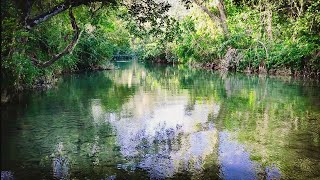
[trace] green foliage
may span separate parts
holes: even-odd
[[[190,15],[180,20],[173,40],[163,42],[160,40],[156,46],[152,40],[153,47],[167,47],[160,49],[154,48],[154,50],[146,48],[146,54],[154,55],[163,53],[165,51],[171,51],[181,63],[197,62],[202,64],[209,63],[219,64],[220,60],[224,59],[226,53],[229,48],[236,49],[241,58],[236,67],[238,71],[243,71],[249,68],[253,71],[258,71],[259,67],[264,67],[268,70],[281,69],[289,69],[293,72],[319,73],[320,31],[319,33],[320,16],[319,1],[306,3],[295,1],[296,9],[286,10],[282,9],[292,3],[286,0],[278,2],[270,0],[266,0],[261,2],[255,1],[239,2],[225,1],[227,13],[227,22],[230,35],[226,40],[219,29],[218,23],[211,20],[197,7],[192,7]],[[217,8],[213,6],[209,7],[212,13],[217,15]],[[147,58],[148,61],[153,58]],[[209,5],[211,1],[207,1]]]
[[[74,10],[75,15],[82,33],[78,43],[72,53],[64,56],[50,67],[44,69],[38,68],[32,64],[31,56],[41,61],[45,61],[49,60],[56,54],[60,53],[71,41],[73,33],[69,17],[67,12],[61,13],[28,31],[22,26],[18,20],[17,14],[18,10],[12,7],[14,5],[6,4],[11,8],[2,20],[3,31],[1,45],[3,45],[2,52],[3,60],[1,64],[1,79],[2,87],[13,90],[19,88],[32,86],[38,79],[48,79],[52,76],[66,71],[70,71],[94,68],[98,66],[102,66],[112,59],[113,54],[131,52],[130,42],[131,37],[125,26],[125,22],[119,20],[117,11],[111,8],[103,8],[91,15],[88,7],[79,7]]]
[[[12,89],[19,88],[23,85],[32,86],[37,79],[49,77],[66,71],[70,71],[94,68],[106,64],[114,54],[129,53],[134,51],[144,59],[151,61],[164,61],[176,63],[198,63],[203,64],[208,63],[219,64],[229,49],[236,49],[241,58],[237,65],[236,70],[243,71],[249,68],[254,71],[258,71],[259,67],[264,66],[268,70],[285,68],[293,71],[303,71],[319,73],[320,33],[320,1],[305,2],[296,0],[292,1],[283,0],[278,2],[273,0],[255,1],[235,1],[224,0],[229,34],[227,38],[223,33],[218,22],[213,21],[197,6],[192,7],[191,1],[183,1],[190,9],[187,16],[177,18],[166,13],[170,7],[168,3],[143,2],[123,6],[113,7],[105,4],[93,3],[83,6],[77,6],[73,8],[77,23],[83,33],[72,53],[65,56],[48,68],[40,69],[32,65],[31,59],[35,58],[41,61],[47,61],[66,47],[72,39],[73,32],[67,10],[28,30],[24,27],[23,16],[26,12],[22,9],[23,4],[16,4],[10,1],[0,2],[3,8],[1,22],[2,29],[1,38],[1,53],[2,57],[1,70],[1,81],[3,86]],[[49,2],[40,3],[32,6],[31,18],[53,7]],[[215,1],[204,1],[204,4],[212,14],[218,16],[219,11],[215,5]],[[295,8],[283,8],[288,7],[293,2]]]

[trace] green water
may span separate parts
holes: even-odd
[[[59,81],[57,87],[44,92],[25,93],[20,97],[19,101],[1,108],[1,172],[2,178],[29,179],[320,179],[320,85],[313,81],[294,80],[289,78],[278,78],[216,73],[209,71],[190,69],[180,66],[160,66],[140,64],[134,61],[117,63],[119,69],[111,71],[95,72],[66,76]]]

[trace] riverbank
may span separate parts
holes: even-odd
[[[289,67],[285,67],[273,68],[267,69],[264,61],[256,68],[248,66],[244,68],[241,64],[242,59],[238,59],[237,57],[230,57],[231,53],[227,53],[224,59],[217,59],[211,62],[202,62],[192,61],[186,64],[191,68],[203,69],[210,70],[228,72],[238,72],[246,74],[262,75],[279,76],[287,76],[299,78],[303,78],[320,79],[320,69],[316,70],[311,70],[313,65],[314,64],[306,64],[302,70],[295,70]],[[164,58],[155,57],[157,58],[150,58],[143,61],[155,64],[171,65],[180,64],[185,64],[178,61],[169,61]],[[315,58],[319,58],[318,54]]]
[[[10,102],[15,100],[16,98],[14,97],[18,97],[18,94],[24,91],[45,91],[54,87],[58,81],[58,79],[64,75],[72,74],[76,74],[86,72],[95,71],[114,70],[115,68],[113,64],[109,64],[107,65],[103,65],[84,68],[80,69],[72,70],[67,70],[57,73],[52,76],[46,76],[40,77],[35,80],[33,84],[29,85],[25,84],[21,84],[16,87],[13,89],[11,89],[7,87],[1,87],[1,105],[3,105]]]
[[[304,54],[299,50],[293,47],[291,48],[286,47],[288,54],[280,53],[278,49],[272,49],[273,51],[264,50],[269,53],[267,53],[266,57],[262,57],[258,58],[250,55],[251,52],[246,49],[242,49],[228,46],[225,52],[214,52],[220,56],[209,55],[203,56],[189,56],[182,55],[176,52],[172,53],[173,50],[166,50],[152,53],[147,50],[143,57],[142,55],[143,61],[161,64],[186,64],[193,68],[207,69],[219,71],[241,72],[248,74],[260,74],[276,76],[282,76],[303,77],[319,79],[320,77],[320,51],[316,48],[313,49],[311,53]],[[291,57],[293,51],[299,55],[294,56]]]
[[[288,68],[283,68],[266,70],[265,68],[253,69],[249,67],[242,71],[237,71],[235,66],[225,67],[221,64],[215,63],[200,63],[195,62],[187,64],[191,68],[209,70],[225,72],[236,72],[243,73],[247,75],[265,75],[275,77],[289,77],[313,80],[319,81],[320,75],[320,70],[316,72],[300,71],[292,71]],[[54,76],[48,77],[41,77],[35,81],[34,85],[21,85],[16,89],[11,92],[5,89],[1,93],[1,104],[11,103],[9,101],[14,101],[18,94],[24,91],[45,91],[55,86],[61,76],[69,74],[76,74],[91,71],[95,71],[114,70],[115,68],[113,64],[110,64],[106,66],[97,66],[75,70],[70,71],[70,70],[55,74]],[[172,62],[161,59],[157,59],[148,63],[162,65],[180,65],[183,63],[176,62]]]
[[[320,77],[320,70],[318,71],[312,71],[304,70],[300,71],[296,70],[294,71],[289,68],[285,68],[285,67],[277,69],[271,69],[267,70],[266,68],[260,67],[259,69],[255,69],[248,67],[244,70],[239,71],[233,68],[226,70],[229,72],[238,72],[248,74],[252,74],[259,75],[264,74],[262,75],[279,76],[287,76],[299,78],[304,78],[319,79]],[[204,69],[218,71],[226,71],[225,68],[221,67],[221,65],[213,63],[191,63],[190,66],[194,68]]]

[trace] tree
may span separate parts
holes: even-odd
[[[225,36],[228,37],[229,37],[229,32],[227,22],[226,9],[225,11],[224,1],[222,0],[217,0],[215,5],[219,12],[219,14],[217,15],[210,11],[204,4],[206,2],[199,0],[183,0],[183,1],[187,6],[188,7],[192,2],[196,4],[201,10],[207,14],[214,23],[218,23],[222,29]]]
[[[77,7],[82,5],[89,6],[94,3],[102,3],[101,8],[104,6],[115,6],[120,4],[118,1],[114,0],[65,0],[59,3],[43,2],[39,0],[16,0],[16,7],[20,10],[21,14],[20,20],[23,25],[26,29],[30,30],[34,27],[63,12],[69,9],[69,16],[71,25],[73,29],[74,33],[73,37],[70,43],[60,52],[52,56],[50,60],[44,61],[38,60],[34,54],[30,56],[30,60],[31,59],[34,65],[40,68],[44,68],[48,67],[65,55],[71,53],[78,41],[81,35],[81,31],[77,24],[76,20],[73,14],[72,10]],[[131,15],[140,22],[151,22],[152,26],[156,24],[164,25],[167,22],[163,19],[169,18],[163,14],[171,7],[166,3],[162,2],[158,3],[153,1],[137,1],[135,0],[131,2],[121,3],[121,4],[127,6]],[[30,17],[34,9],[38,10],[43,8],[35,8],[37,4],[50,4],[56,4],[50,7],[45,11],[40,11],[35,17]],[[160,23],[158,23],[158,19],[161,19]]]
[[[78,41],[81,35],[81,31],[77,24],[76,20],[73,14],[72,10],[77,7],[81,5],[90,5],[91,3],[100,2],[104,5],[115,5],[117,1],[113,0],[65,0],[51,7],[47,9],[49,10],[38,13],[35,17],[30,17],[34,8],[37,4],[41,4],[42,7],[45,2],[38,0],[26,0],[28,1],[20,0],[16,0],[15,4],[17,9],[21,12],[20,16],[20,20],[26,29],[30,30],[34,27],[61,13],[69,9],[69,16],[71,25],[73,29],[74,33],[73,37],[70,43],[60,52],[52,56],[50,60],[44,61],[38,60],[34,54],[29,56],[35,66],[42,68],[48,67],[65,55],[71,53]],[[53,4],[48,2],[47,2],[49,4]],[[39,7],[35,9],[40,9]]]

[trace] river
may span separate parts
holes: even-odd
[[[241,74],[224,74],[210,71],[193,69],[182,66],[149,65],[132,61],[130,62],[119,62],[115,64],[119,68],[111,71],[91,72],[66,76],[60,79],[56,87],[43,92],[31,92],[22,94],[17,102],[1,107],[1,178],[28,179],[205,179],[320,179],[320,86],[316,81],[297,80],[287,77],[280,78],[260,76],[249,76]]]

